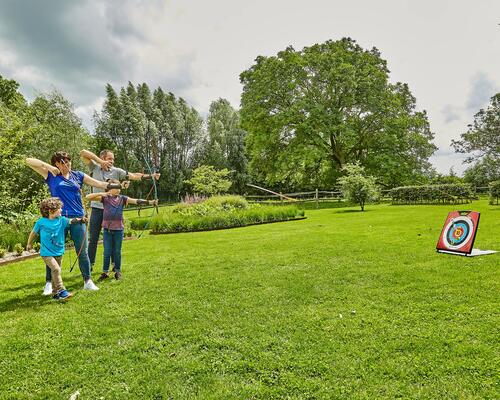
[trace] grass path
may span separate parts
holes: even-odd
[[[104,282],[97,293],[82,292],[79,274],[69,274],[69,256],[64,261],[63,279],[76,296],[62,305],[41,296],[44,273],[39,258],[0,268],[0,399],[66,399],[78,389],[81,399],[332,399],[416,398],[421,399],[470,399],[499,398],[499,274],[500,254],[471,258],[436,254],[435,245],[450,206],[369,206],[365,214],[351,209],[307,211],[307,220],[211,232],[150,236],[124,243],[124,280]],[[482,212],[475,248],[500,250],[500,209],[480,200],[470,207]]]

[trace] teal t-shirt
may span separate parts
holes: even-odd
[[[70,220],[65,217],[60,217],[52,219],[43,217],[37,220],[32,231],[40,235],[40,256],[55,257],[63,255],[65,250],[65,228],[70,224]]]

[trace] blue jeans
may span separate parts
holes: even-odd
[[[102,224],[103,216],[103,209],[96,208],[92,207],[90,216],[89,227],[89,244],[88,248],[89,258],[91,265],[95,265],[95,260],[97,247]]]
[[[104,228],[103,231],[104,256],[103,267],[103,272],[107,273],[109,272],[110,260],[112,257],[114,261],[115,272],[121,272],[121,251],[124,234],[124,230],[111,230]]]
[[[71,224],[66,228],[65,233],[66,237],[69,231],[74,247],[76,254],[80,253],[78,257],[78,262],[81,273],[84,280],[86,281],[91,278],[90,263],[88,252],[88,242],[86,232],[86,224],[81,224],[77,223],[75,224]],[[47,282],[51,281],[51,270],[46,265],[46,280]]]

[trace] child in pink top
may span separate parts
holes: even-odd
[[[86,196],[87,200],[100,200],[103,204],[103,220],[102,224],[103,232],[104,257],[103,262],[103,271],[98,281],[106,280],[109,276],[109,269],[111,257],[113,257],[114,263],[115,279],[119,280],[122,278],[121,267],[121,248],[124,235],[123,212],[124,206],[128,204],[151,205],[158,205],[158,200],[150,200],[134,199],[120,194],[121,189],[111,189],[103,193],[93,193]],[[110,180],[110,183],[116,183],[115,180]]]

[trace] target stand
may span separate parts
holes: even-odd
[[[436,248],[437,252],[465,256],[476,256],[496,253],[496,251],[490,250],[484,250],[474,249],[473,246],[480,218],[480,213],[473,211],[451,211],[448,215],[438,241]]]

